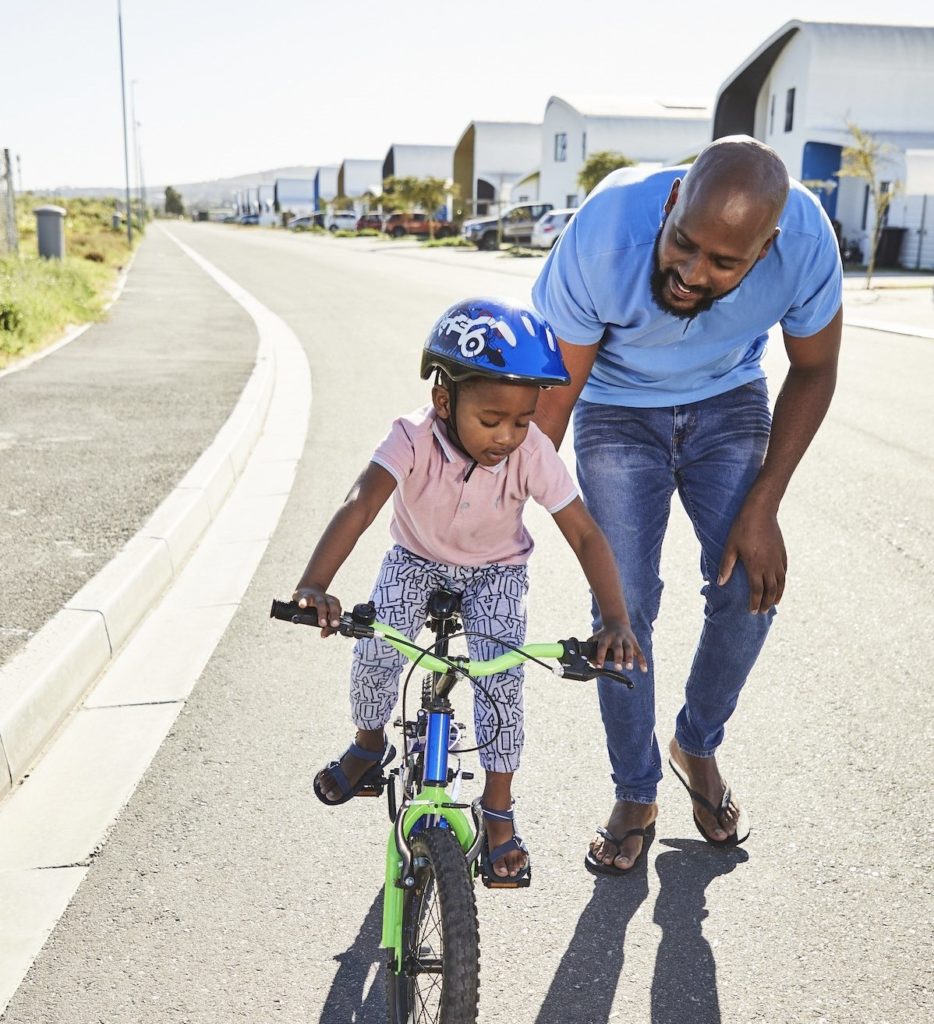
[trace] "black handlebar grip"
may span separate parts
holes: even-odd
[[[610,660],[612,656],[611,653],[605,661],[603,669],[598,670],[601,674],[624,683],[630,689],[634,688],[634,684],[630,678],[623,673],[614,669]],[[579,652],[593,665],[596,659],[598,646],[596,641],[583,641],[579,643]]]
[[[581,655],[589,661],[593,661],[597,654],[598,645],[596,641],[580,641],[578,646]]]
[[[270,612],[270,617],[298,624],[318,626],[318,618],[316,609],[312,607],[301,608],[295,600],[287,602],[273,599]]]

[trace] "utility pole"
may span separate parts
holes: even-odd
[[[148,217],[148,204],[146,195],[144,171],[142,159],[142,149],[140,144],[138,158],[139,173],[143,223],[145,224]]]
[[[136,175],[136,186],[138,202],[138,215],[140,228],[142,232],[143,216],[143,203],[141,179],[141,169],[140,150],[137,131],[139,124],[136,117],[135,106],[135,97],[137,80],[133,79],[131,83],[131,113],[133,136],[133,145]]]
[[[122,108],[125,166],[126,192],[126,213],[128,242],[132,246],[133,237],[132,222],[132,211],[127,129],[125,83],[122,14],[122,0],[117,0],[118,12],[118,28],[119,42]]]
[[[3,215],[0,220],[5,220],[6,236],[5,242],[7,251],[14,254],[18,253],[18,237],[16,217],[15,195],[13,182],[12,167],[9,150],[5,148],[2,152],[3,164],[0,174],[5,184],[4,193],[4,206]]]

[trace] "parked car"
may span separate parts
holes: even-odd
[[[423,237],[429,237],[431,233],[431,225],[427,214],[419,212],[395,213],[386,218],[382,229],[393,237],[401,237],[407,234]],[[451,222],[443,219],[433,218],[434,238],[441,238],[449,237],[455,233],[455,225]]]
[[[342,231],[356,231],[357,217],[353,211],[348,210],[346,211],[335,211],[324,215],[323,223],[325,228],[331,232]]]
[[[238,223],[244,225],[257,225],[259,222],[259,216],[256,214],[244,214],[239,217]]]
[[[497,247],[499,221],[502,220],[502,240],[509,244],[521,244],[531,242],[532,230],[535,224],[540,218],[553,209],[553,204],[547,203],[514,204],[504,210],[500,218],[494,217],[473,218],[464,222],[462,229],[462,235],[481,249],[492,250]]]
[[[564,208],[560,209],[554,209],[543,215],[534,225],[531,237],[531,246],[536,248],[549,249],[554,245],[557,239],[575,212],[575,208]]]
[[[377,213],[368,213],[359,217],[356,223],[356,230],[360,231],[365,230],[382,230],[383,226],[383,216]]]
[[[290,219],[287,226],[291,230],[306,230],[316,226],[314,217],[310,215],[304,215]]]

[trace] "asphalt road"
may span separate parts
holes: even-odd
[[[536,866],[533,889],[509,893],[478,890],[482,953],[481,1020],[538,1024],[717,1024],[721,1022],[911,1024],[931,1017],[931,709],[929,666],[934,656],[932,401],[934,341],[847,329],[839,390],[828,420],[793,482],[781,518],[790,555],[790,583],[771,637],[728,732],[720,764],[753,816],[753,837],[739,852],[723,853],[699,842],[685,793],[670,775],[661,784],[659,830],[645,868],[624,879],[594,880],[581,866],[586,843],[612,800],[594,691],[530,669],[527,684],[528,749],[517,782],[517,811]],[[350,740],[346,686],[349,644],[267,620],[269,597],[288,595],[319,532],[393,417],[426,401],[427,387],[418,380],[418,352],[428,328],[446,303],[473,292],[526,296],[538,264],[465,251],[422,252],[410,247],[179,224],[177,234],[286,320],[305,345],[313,373],[313,410],[305,458],[277,533],[235,619],[149,772],[94,860],[88,876],[2,1019],[12,1024],[264,1021],[374,1024],[385,1017],[378,942],[381,877],[387,820],[382,803],[362,800],[328,811],[312,796],[310,776]],[[662,560],[666,588],[657,635],[659,732],[667,743],[701,618],[697,544],[677,507]],[[539,545],[532,563],[529,639],[546,640],[587,631],[588,598],[560,535],[538,510],[529,519]],[[365,597],[387,539],[385,515],[366,536],[334,586],[347,604]],[[780,344],[767,360],[773,390],[784,372]]]

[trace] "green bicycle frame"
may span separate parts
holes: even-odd
[[[448,672],[452,669],[472,677],[482,677],[505,671],[530,658],[561,658],[565,651],[563,644],[531,644],[514,651],[508,651],[494,659],[474,662],[440,658],[430,654],[422,654],[419,647],[392,627],[379,623],[373,623],[374,634],[431,672]],[[402,834],[407,842],[413,829],[423,817],[432,816],[445,820],[466,854],[474,844],[476,836],[472,823],[460,808],[452,806],[446,785],[431,785],[420,789],[414,799],[401,807],[398,813],[403,815]],[[384,898],[381,947],[393,950],[396,970],[402,972],[402,925],[404,889],[401,883],[402,856],[396,841],[396,825],[389,832],[386,851]]]

